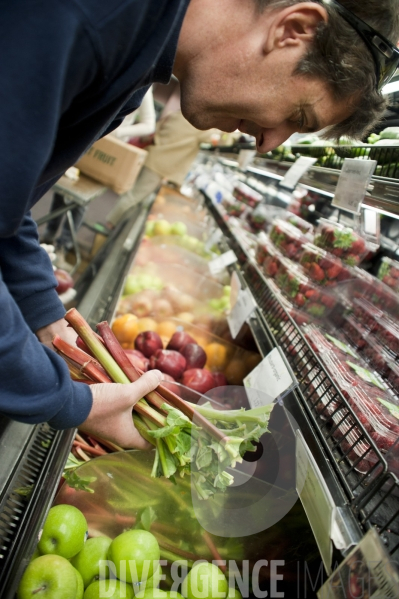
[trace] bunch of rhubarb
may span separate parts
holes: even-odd
[[[199,406],[186,401],[165,386],[159,385],[157,389],[149,393],[134,405],[133,419],[137,429],[155,448],[155,456],[152,472],[153,477],[164,476],[171,479],[177,474],[183,477],[191,473],[191,480],[200,498],[207,499],[218,491],[224,491],[234,482],[234,477],[228,470],[241,462],[245,453],[257,449],[254,445],[268,429],[268,421],[273,404],[249,410],[244,409],[227,411],[215,410],[209,403]],[[131,362],[106,321],[97,325],[97,335],[74,307],[64,317],[78,335],[77,348],[70,345],[57,336],[53,340],[53,345],[66,361],[73,379],[88,384],[95,382],[133,383],[143,374]]]

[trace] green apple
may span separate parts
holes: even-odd
[[[126,278],[123,293],[125,295],[131,295],[139,292],[142,288],[137,276],[132,274],[128,274]]]
[[[175,221],[177,222],[172,223],[170,230],[170,234],[175,235],[184,236],[187,232],[187,227],[184,223],[180,221]]]
[[[155,221],[151,220],[152,221],[147,221],[145,227],[145,235],[149,236],[150,238],[153,234],[154,226]]]
[[[76,599],[83,599],[84,593],[84,586],[83,579],[79,571],[75,568],[74,568],[77,579],[77,584]]]
[[[65,504],[61,504],[51,508],[44,525],[38,545],[39,551],[43,554],[56,554],[69,559],[79,553],[83,547],[87,537],[87,532],[88,528],[86,519],[80,510],[73,506]]]
[[[141,599],[167,599],[168,595],[167,592],[157,588],[150,588],[152,589],[147,589],[145,593],[142,595],[137,596]]]
[[[88,539],[82,549],[71,561],[72,565],[79,571],[82,576],[84,585],[85,588],[99,576],[100,572],[100,560],[107,560],[108,551],[112,541],[107,537],[98,537],[94,538]]]
[[[73,599],[77,596],[78,584],[78,578],[75,570],[68,560],[58,555],[43,555],[30,562],[25,571],[22,577],[18,588],[17,595],[18,599],[55,599]]]
[[[133,589],[135,596],[139,599],[143,599],[145,593],[149,590],[154,588],[158,588],[161,580],[162,580],[162,576],[163,572],[160,565],[153,576],[142,582],[134,583],[133,585]]]
[[[157,540],[154,535],[144,530],[129,530],[116,537],[112,542],[109,550],[108,559],[114,562],[117,576],[120,580],[124,580],[135,583],[145,580],[153,576],[154,571],[158,570],[158,564],[160,557],[160,550]]]
[[[228,583],[222,571],[214,564],[206,562],[202,562],[194,566],[183,581],[181,591],[183,596],[187,599],[224,599],[228,591]]]
[[[242,596],[239,590],[234,587],[229,587],[227,597],[227,599],[242,599]]]
[[[166,594],[168,599],[183,599],[182,595],[180,593],[173,591],[167,591]]]
[[[102,580],[96,581],[90,584],[85,591],[84,595],[84,599],[102,599],[105,597],[108,599],[133,599],[134,595],[132,587],[128,584],[115,579],[111,579],[109,580]]]
[[[170,234],[171,226],[169,222],[163,219],[158,220],[154,221],[153,234],[154,236],[161,235],[168,235]]]
[[[230,297],[231,290],[231,286],[230,285],[227,285],[223,286],[223,295],[229,297]]]

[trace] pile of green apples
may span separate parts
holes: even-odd
[[[136,274],[128,274],[125,281],[125,287],[124,285],[123,295],[130,295],[135,294],[148,289],[159,290],[163,289],[164,285],[162,279],[157,276],[145,273],[138,273]]]
[[[225,313],[229,311],[231,307],[230,297],[231,287],[230,285],[225,285],[223,288],[223,295],[219,298],[213,298],[208,301],[209,307],[218,312]]]
[[[203,257],[210,257],[210,252],[206,250],[204,242],[194,236],[187,234],[187,227],[184,222],[178,221],[170,223],[164,219],[152,220],[146,222],[145,233],[148,237],[165,236],[172,235],[176,237],[175,240],[176,244]]]
[[[157,587],[164,578],[160,564],[160,549],[156,538],[152,533],[145,530],[133,529],[125,531],[112,540],[108,537],[94,537],[87,540],[87,522],[82,512],[74,506],[62,504],[51,508],[40,535],[37,548],[21,579],[17,594],[17,599],[123,599],[210,599],[217,598],[242,599],[241,594],[234,588],[229,588],[227,580],[222,571],[214,564],[207,562],[196,563],[183,579],[180,589],[181,594],[174,590],[164,591]]]

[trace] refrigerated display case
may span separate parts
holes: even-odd
[[[297,499],[284,518],[259,536],[250,537],[253,551],[250,558],[286,561],[284,591],[288,597],[314,597],[328,575],[362,539],[370,528],[376,529],[380,540],[394,560],[399,556],[399,482],[397,477],[395,445],[389,452],[383,452],[347,396],[310,342],[303,325],[312,323],[300,308],[297,297],[280,291],[275,281],[256,260],[256,239],[242,222],[229,218],[211,193],[201,192],[189,181],[192,197],[185,199],[176,194],[180,212],[190,202],[199,221],[205,221],[208,240],[218,227],[224,234],[212,248],[220,254],[232,248],[238,261],[229,267],[227,279],[210,281],[205,272],[202,256],[191,257],[189,265],[184,266],[185,252],[194,250],[171,245],[174,255],[169,264],[165,257],[170,243],[164,239],[141,243],[148,215],[152,209],[151,219],[179,220],[170,209],[149,200],[143,206],[131,210],[129,216],[110,237],[77,284],[76,306],[93,328],[102,320],[111,320],[117,314],[128,275],[158,256],[160,260],[153,274],[184,281],[185,293],[190,294],[192,273],[197,273],[193,279],[205,294],[200,300],[220,299],[220,290],[234,271],[242,287],[250,289],[257,306],[235,342],[247,351],[265,356],[276,346],[280,346],[299,384],[274,408],[270,428],[276,431],[286,450],[282,455],[291,457],[284,465],[288,486],[295,486],[295,446],[300,436],[317,464],[333,504],[333,530],[328,531],[328,539],[317,529],[305,498]],[[6,422],[1,438],[2,454],[9,452],[2,483],[0,511],[2,545],[0,584],[0,597],[13,597],[20,577],[33,552],[39,530],[56,494],[63,468],[73,440],[74,431],[56,432],[46,426],[34,427]],[[287,206],[291,196],[277,185],[287,167],[274,161],[269,170],[267,162],[250,168],[246,173],[239,171],[234,161],[203,152],[198,162],[218,167],[217,171],[231,181],[240,181],[262,195],[275,196],[279,211]],[[319,177],[328,183],[309,185],[311,173],[301,187],[314,196],[314,202],[303,200],[303,215],[315,223],[327,200],[331,199],[336,174],[326,170]],[[272,485],[276,477],[274,466],[279,459],[275,438],[267,438],[262,452],[271,458],[260,462],[258,476],[263,483]],[[320,547],[331,543],[330,561],[321,558]],[[330,305],[329,312],[339,314],[330,325],[341,328],[340,311]],[[307,232],[301,231],[302,247],[309,252]],[[270,574],[265,574],[263,590],[270,589]],[[191,276],[184,277],[184,268],[191,268]],[[187,322],[185,326],[191,329],[200,323]],[[189,233],[194,235],[198,230],[193,223]],[[26,464],[35,471],[27,475]],[[279,215],[272,205],[273,218]],[[174,263],[181,258],[180,270]]]

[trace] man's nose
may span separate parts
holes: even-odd
[[[295,126],[288,124],[284,124],[280,126],[272,129],[262,129],[261,133],[257,134],[257,150],[261,153],[265,153],[276,148],[289,138],[293,134],[295,133]]]

